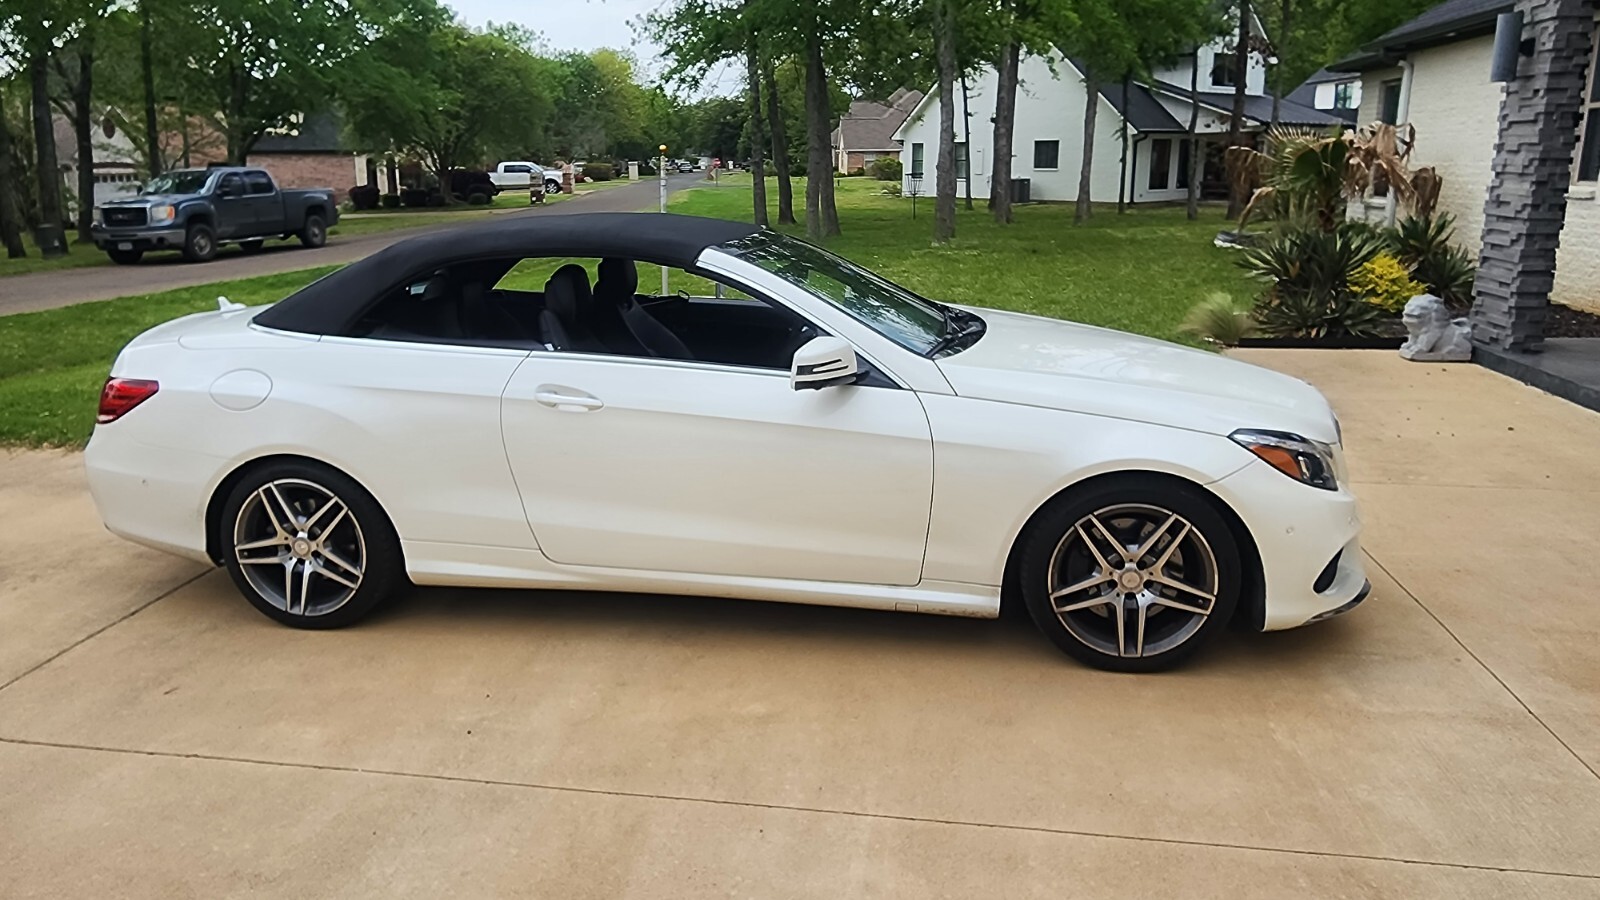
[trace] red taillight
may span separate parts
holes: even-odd
[[[159,386],[157,381],[113,377],[108,379],[101,394],[96,422],[102,424],[113,422],[150,397],[157,393]]]

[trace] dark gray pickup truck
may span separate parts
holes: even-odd
[[[338,207],[332,189],[280,190],[264,170],[240,167],[174,170],[154,177],[137,197],[107,203],[96,209],[92,233],[95,244],[119,264],[136,264],[146,251],[179,250],[189,261],[205,261],[214,257],[220,244],[237,243],[245,253],[259,250],[267,238],[298,238],[305,247],[320,247],[326,242],[327,228],[338,221]]]

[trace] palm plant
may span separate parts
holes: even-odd
[[[1269,284],[1256,301],[1255,316],[1263,331],[1274,336],[1321,337],[1333,334],[1372,334],[1387,314],[1381,307],[1365,302],[1349,286],[1359,271],[1386,249],[1382,236],[1358,224],[1339,224],[1329,231],[1313,227],[1283,228],[1263,244],[1246,250],[1239,260],[1240,266]]]
[[[1257,214],[1305,216],[1323,231],[1333,231],[1343,218],[1343,203],[1361,196],[1378,180],[1388,184],[1400,201],[1413,205],[1422,197],[1430,203],[1438,197],[1439,176],[1431,168],[1410,172],[1406,166],[1415,140],[1414,127],[1376,123],[1353,130],[1335,129],[1330,132],[1301,128],[1276,126],[1267,132],[1268,152],[1248,147],[1229,147],[1225,159],[1233,186],[1251,197],[1239,220],[1241,229]]]

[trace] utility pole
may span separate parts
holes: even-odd
[[[667,185],[666,162],[667,145],[661,143],[659,147],[658,168],[659,200],[659,211],[664,214],[667,210]],[[668,268],[663,264],[660,268],[661,282],[660,296],[668,296]]]

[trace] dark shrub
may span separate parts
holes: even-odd
[[[429,191],[419,188],[404,188],[400,195],[402,205],[408,208],[426,207],[429,202]]]
[[[1458,309],[1470,306],[1476,269],[1473,259],[1465,250],[1451,242],[1453,234],[1453,218],[1448,213],[1435,217],[1427,216],[1406,218],[1387,235],[1389,248],[1399,260],[1411,269],[1413,278],[1425,285],[1430,292]]]
[[[590,180],[599,182],[611,180],[616,176],[612,164],[599,162],[588,162],[584,168],[583,175]]]
[[[442,207],[447,205],[447,198],[442,192],[430,192],[425,203],[429,207]]]
[[[865,175],[866,171],[864,167],[857,167],[850,170],[847,174],[848,177],[861,177]]]
[[[481,192],[492,196],[495,191],[492,179],[487,172],[478,170],[468,170],[456,169],[449,173],[450,193],[460,199],[468,199],[471,194]]]
[[[791,177],[806,177],[808,165],[806,160],[802,159],[791,159],[790,164],[790,173]]]
[[[363,185],[349,188],[348,195],[353,207],[357,210],[372,210],[377,208],[380,200],[381,193],[379,188],[375,185]]]
[[[1318,337],[1343,334],[1369,335],[1387,315],[1383,309],[1353,294],[1349,282],[1361,268],[1385,249],[1384,241],[1368,229],[1343,225],[1330,232],[1313,225],[1283,229],[1259,245],[1245,250],[1238,264],[1269,284],[1256,301],[1255,315],[1265,333],[1275,336]]]
[[[878,180],[898,182],[902,180],[903,170],[900,160],[894,157],[879,157],[872,162],[868,169],[869,174]]]
[[[401,198],[399,194],[386,193],[382,195],[381,202],[383,208],[388,209],[395,209],[401,207]]]

